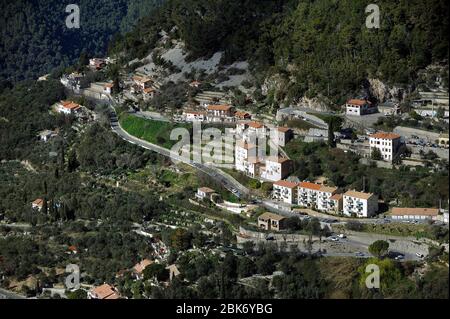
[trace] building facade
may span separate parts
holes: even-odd
[[[343,211],[344,215],[350,216],[354,216],[360,218],[364,218],[373,217],[378,211],[378,198],[375,194],[353,191],[347,191],[343,196]]]
[[[273,184],[273,190],[272,195],[274,199],[288,204],[293,204],[297,203],[298,196],[297,194],[298,188],[298,184],[287,181],[278,181]]]
[[[383,160],[387,161],[392,162],[397,154],[398,151],[401,144],[401,136],[397,134],[380,132],[369,136],[370,153],[371,157],[374,149],[378,149],[380,152]]]

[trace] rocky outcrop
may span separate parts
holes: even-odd
[[[405,88],[395,87],[397,86],[390,87],[378,79],[368,79],[366,86],[367,95],[371,97],[375,98],[380,102],[384,102],[389,100],[396,102],[402,102],[406,95],[407,91]]]

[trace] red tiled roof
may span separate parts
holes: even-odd
[[[402,208],[394,207],[392,210],[391,215],[400,216],[406,215],[423,216],[437,216],[439,213],[439,209],[435,208]]]
[[[97,287],[93,289],[92,288],[92,293],[96,295],[98,298],[99,299],[118,299],[121,297],[120,296],[113,287],[107,284],[103,284],[103,285]]]
[[[348,191],[343,195],[360,199],[364,199],[366,200],[375,195],[371,193],[358,192],[356,191]]]
[[[233,106],[227,105],[208,105],[207,108],[208,110],[217,111],[229,111],[232,107]]]
[[[291,182],[283,180],[281,180],[279,181],[274,183],[273,185],[279,186],[292,189],[298,186],[298,184],[296,183]]]
[[[342,199],[343,198],[343,194],[336,194],[332,196],[331,195],[330,200],[336,200],[338,201]]]
[[[290,128],[286,127],[278,127],[278,131],[285,133],[291,130]]]
[[[314,190],[321,190],[319,189],[323,186],[321,185],[309,182],[301,182],[299,185],[300,188],[304,188]]]
[[[154,262],[148,259],[145,259],[135,265],[133,268],[134,272],[138,274],[141,274],[147,266],[148,266],[154,263]]]
[[[351,100],[347,101],[347,104],[358,106],[362,106],[366,104],[370,104],[372,103],[366,100],[360,99],[349,99]]]
[[[43,205],[44,200],[40,198],[36,199],[34,202],[33,200],[33,204],[38,206],[40,207],[44,206]]]
[[[378,132],[370,136],[370,138],[385,139],[392,140],[401,138],[401,136],[397,134],[393,133]]]

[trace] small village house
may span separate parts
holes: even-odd
[[[206,187],[201,187],[200,189],[199,187],[195,196],[199,199],[201,200],[206,199],[211,200],[213,194],[215,194],[215,192],[213,189]]]
[[[285,147],[287,143],[293,139],[294,135],[294,133],[292,129],[285,127],[279,127],[272,131],[271,132],[271,137],[272,141],[278,145],[278,146]]]
[[[137,280],[139,280],[143,279],[143,273],[146,267],[147,267],[154,263],[153,261],[148,259],[145,259],[135,265],[132,270],[132,271],[135,276]]]
[[[207,118],[209,122],[234,122],[234,116],[235,110],[233,106],[229,105],[207,105],[206,110],[207,108]]]
[[[373,105],[370,101],[363,99],[352,99],[346,102],[346,113],[347,115],[360,116],[375,113],[377,112],[377,108],[373,106]]]
[[[282,216],[275,214],[266,212],[258,217],[258,227],[261,229],[268,231],[280,231],[284,229],[285,229],[285,224],[286,218]]]
[[[195,122],[193,121],[203,122],[205,121],[207,117],[207,113],[202,111],[201,111],[185,110],[187,111],[183,111],[183,118],[188,122]]]
[[[68,115],[73,115],[79,113],[81,110],[81,106],[78,104],[74,102],[70,101],[60,101],[57,105],[57,112],[62,113]]]
[[[121,297],[119,293],[116,288],[106,283],[100,286],[96,287],[95,287],[88,292],[88,299],[99,299],[101,300],[120,299]]]
[[[33,200],[31,207],[32,205],[32,209],[39,211],[41,211],[43,209],[44,199],[40,198],[39,198],[34,201]]]

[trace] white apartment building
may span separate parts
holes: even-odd
[[[335,187],[321,186],[319,190],[318,189],[317,202],[317,209],[324,212],[335,211],[336,209],[335,203],[332,199],[332,196],[338,193],[338,188]]]
[[[273,185],[273,190],[272,195],[275,200],[283,202],[289,204],[295,204],[297,201],[298,195],[297,197],[298,184],[287,181],[281,180],[282,181],[275,182]]]
[[[370,101],[359,99],[352,99],[346,102],[346,113],[347,115],[360,116],[368,114],[375,113],[376,112],[376,108],[374,107]]]
[[[260,161],[259,161],[256,153],[257,147],[244,141],[240,141],[236,143],[235,152],[235,166],[236,170],[240,171],[249,176],[255,178],[258,174],[258,169]]]
[[[371,156],[374,149],[378,149],[382,156],[383,160],[388,161],[392,161],[395,157],[401,143],[401,136],[393,133],[388,133],[380,132],[369,136],[370,153]]]
[[[321,187],[321,185],[309,182],[301,182],[298,187],[298,205],[303,207],[307,207],[316,208],[317,206],[319,191]]]
[[[366,218],[374,216],[378,211],[378,198],[375,194],[353,191],[348,191],[344,194],[343,203],[343,209],[344,215],[350,216],[354,215],[359,218]]]
[[[285,179],[291,173],[292,169],[292,161],[286,158],[281,157],[270,157],[266,158],[265,163],[265,167],[261,169],[261,178],[274,182]]]

